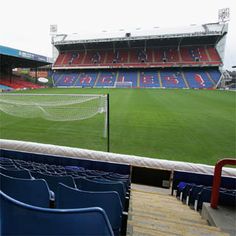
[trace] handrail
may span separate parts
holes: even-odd
[[[217,208],[219,199],[219,192],[221,181],[221,177],[222,169],[224,165],[236,165],[236,159],[224,159],[220,160],[216,163],[214,172],[214,176],[212,189],[211,200],[211,207],[215,209]]]

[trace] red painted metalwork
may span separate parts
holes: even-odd
[[[228,165],[236,165],[236,159],[223,159],[219,161],[218,161],[215,166],[214,175],[212,191],[211,198],[211,207],[215,209],[217,208],[219,199],[219,192],[221,181],[221,174],[223,166]]]

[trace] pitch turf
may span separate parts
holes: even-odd
[[[165,90],[143,89],[45,89],[41,90],[26,91],[32,93],[110,93],[110,148],[111,152],[137,155],[142,156],[172,160],[188,161],[197,163],[214,164],[219,159],[226,157],[235,157],[236,116],[235,111],[236,102],[235,97],[236,93],[223,91],[191,90]],[[58,122],[46,121],[42,119],[27,119],[12,117],[0,112],[0,137],[8,139],[24,140],[68,146],[101,150],[106,150],[106,141],[102,136],[103,130],[104,116],[100,115],[90,119],[81,121],[65,122]]]

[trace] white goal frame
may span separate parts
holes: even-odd
[[[114,87],[117,88],[132,88],[133,86],[133,82],[131,81],[125,81],[121,82],[115,82]]]

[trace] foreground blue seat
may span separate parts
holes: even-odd
[[[1,167],[0,172],[1,173],[8,176],[18,178],[28,179],[32,179],[32,177],[29,171],[27,170],[16,170],[2,169]]]
[[[105,211],[107,215],[115,235],[119,235],[121,227],[122,213],[122,205],[118,193],[113,191],[102,192],[82,191],[77,189],[71,188],[63,184],[59,184],[58,193],[56,200],[56,204],[57,208],[79,208],[96,207],[100,207]]]
[[[97,208],[71,209],[52,209],[37,207],[23,203],[12,198],[0,191],[1,224],[0,235],[41,235],[39,236],[46,235],[77,235],[75,236],[82,235],[86,236],[95,235],[99,235],[112,236],[113,232],[108,219],[105,213],[101,208]]]
[[[0,190],[11,197],[25,203],[41,207],[49,207],[50,205],[50,194],[48,186],[45,180],[39,179],[38,180],[26,179],[15,178],[7,176],[0,174]]]
[[[123,184],[118,182],[117,183],[101,182],[89,180],[85,178],[74,178],[76,184],[79,189],[87,191],[116,191],[119,195],[122,203],[123,209],[125,206],[125,192]]]

